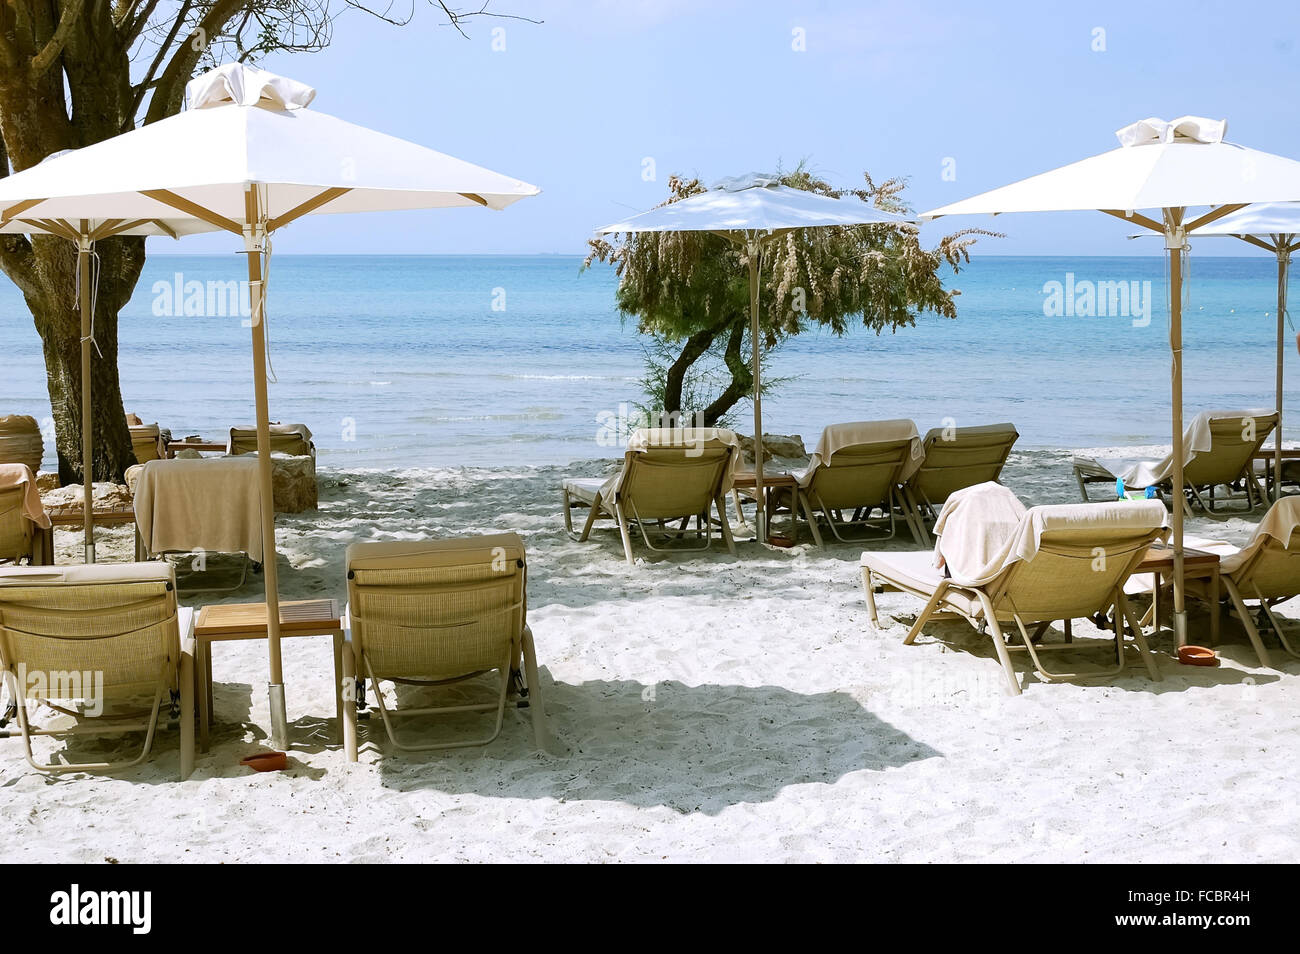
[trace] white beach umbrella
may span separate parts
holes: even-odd
[[[1151,117],[1118,130],[1120,148],[921,214],[924,220],[948,215],[1081,210],[1099,210],[1164,236],[1169,257],[1170,277],[1170,329],[1173,450],[1175,638],[1180,646],[1187,639],[1182,556],[1184,513],[1182,394],[1182,324],[1183,260],[1189,236],[1252,203],[1300,200],[1300,162],[1224,141],[1226,122],[1188,116],[1169,122]],[[1209,206],[1209,211],[1189,218],[1188,208]],[[1142,214],[1140,210],[1160,210],[1159,219]]]
[[[1284,369],[1286,346],[1287,288],[1291,254],[1300,249],[1300,202],[1279,202],[1253,205],[1227,216],[1201,230],[1200,235],[1235,237],[1274,254],[1277,262],[1277,342],[1276,365],[1276,407],[1278,423],[1275,435],[1274,483],[1275,499],[1282,497],[1282,429],[1284,394]]]
[[[598,229],[597,234],[694,231],[712,233],[746,249],[749,265],[755,468],[758,540],[767,541],[762,462],[763,458],[760,374],[760,278],[763,247],[797,228],[846,227],[875,224],[910,224],[916,220],[874,208],[864,202],[836,198],[781,185],[777,176],[753,174],[722,180],[708,190]]]
[[[0,222],[21,218],[69,223],[83,219],[156,220],[185,219],[243,236],[249,279],[268,630],[269,674],[273,741],[282,748],[287,742],[268,420],[263,264],[271,232],[308,214],[458,207],[502,208],[540,191],[536,187],[418,145],[361,127],[307,108],[316,95],[312,87],[260,70],[232,63],[197,77],[187,87],[185,112],[51,160],[0,181]]]

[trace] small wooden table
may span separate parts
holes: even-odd
[[[1219,598],[1220,594],[1220,556],[1216,553],[1194,549],[1184,548],[1184,579],[1204,579],[1209,581],[1211,602],[1210,612],[1211,646],[1219,643],[1220,624]],[[1160,544],[1151,547],[1134,572],[1136,574],[1151,573],[1153,577],[1152,606],[1149,613],[1158,632],[1160,627],[1161,611],[1161,579],[1163,575],[1172,574],[1174,566],[1174,551],[1172,546]],[[1185,644],[1176,638],[1176,648]]]
[[[166,448],[166,455],[167,459],[173,459],[178,452],[190,450],[202,452],[225,452],[228,446],[227,442],[222,442],[198,440],[169,441]]]
[[[763,480],[765,500],[765,512],[770,515],[773,511],[776,494],[782,491],[790,491],[793,505],[793,493],[798,487],[797,478],[792,474],[781,471],[769,471],[764,467]],[[748,527],[740,503],[741,493],[754,500],[757,483],[757,475],[753,472],[738,472],[733,475],[732,488],[733,500],[739,526]],[[792,514],[792,519],[797,527],[798,514]],[[769,523],[769,535],[772,530]]]
[[[46,512],[51,522],[51,529],[44,532],[48,564],[54,565],[53,529],[79,529],[84,526],[83,507],[79,501],[68,504],[47,508]],[[135,517],[133,504],[128,503],[105,507],[92,507],[91,522],[92,526],[111,526],[135,525]],[[135,535],[136,561],[142,560],[138,530]]]
[[[195,625],[195,689],[199,704],[199,744],[201,752],[208,750],[210,724],[213,708],[211,654],[211,643],[221,641],[268,638],[266,603],[218,604],[204,606],[199,611]],[[335,713],[340,733],[342,724],[342,654],[343,634],[338,604],[334,599],[280,602],[281,637],[328,635],[333,636]]]
[[[1264,461],[1265,490],[1270,500],[1274,494],[1275,482],[1281,478],[1274,471],[1274,465],[1277,452],[1276,449],[1261,448],[1253,456],[1253,461]],[[1284,448],[1281,452],[1281,458],[1284,463],[1288,461],[1300,460],[1300,448]]]

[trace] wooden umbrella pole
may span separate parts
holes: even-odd
[[[1183,427],[1182,256],[1185,245],[1185,238],[1182,229],[1182,209],[1165,211],[1165,230],[1170,269],[1170,345],[1172,357],[1171,382],[1173,456],[1173,512],[1172,516],[1174,553],[1173,581],[1175,645],[1180,647],[1186,644],[1187,635],[1184,579],[1184,512],[1186,505],[1184,494],[1184,442]]]
[[[1289,236],[1279,236],[1277,251],[1278,260],[1277,291],[1277,341],[1276,364],[1276,403],[1277,421],[1275,435],[1274,485],[1274,500],[1280,500],[1282,496],[1284,374],[1285,336],[1285,321],[1287,297],[1287,280],[1289,264]]]
[[[757,238],[751,238],[747,244],[749,267],[753,394],[756,519],[757,538],[759,543],[767,543],[767,520],[764,481],[760,371],[761,364],[760,345],[760,291],[761,249]]]
[[[270,445],[265,323],[264,318],[265,302],[262,255],[266,235],[265,210],[259,208],[259,201],[255,186],[250,186],[246,193],[246,219],[244,231],[250,293],[254,382],[255,395],[264,583],[267,620],[269,684],[268,688],[273,747],[287,749],[287,719],[282,670],[280,612],[274,518],[273,475]]]
[[[78,240],[78,271],[81,332],[81,396],[84,560],[88,565],[95,562],[93,515],[93,427],[91,342],[93,300],[94,290],[91,286],[91,241],[89,237],[89,222],[81,219]]]

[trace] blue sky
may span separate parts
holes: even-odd
[[[262,65],[318,87],[317,108],[533,182],[544,192],[499,214],[478,210],[311,218],[279,234],[276,251],[291,253],[577,253],[594,227],[660,202],[670,173],[698,174],[706,180],[808,160],[815,170],[836,184],[855,185],[866,168],[877,178],[908,176],[910,202],[921,211],[1114,147],[1116,128],[1143,117],[1194,114],[1229,119],[1228,139],[1268,151],[1299,157],[1300,7],[1281,3],[1005,3],[695,2],[681,0],[493,0],[490,9],[540,18],[541,24],[485,19],[470,21],[468,41],[449,29],[425,0],[416,0],[415,22],[401,29],[352,11],[337,20],[333,44],[324,53],[271,56]],[[1076,213],[944,221],[925,227],[932,238],[957,225],[990,225],[1009,237],[984,244],[985,253],[1087,255],[1158,254],[1156,242],[1126,242],[1124,225],[1098,214]],[[225,238],[188,238],[181,247],[151,239],[152,252],[228,251]],[[1202,239],[1198,254],[1255,254],[1235,240]],[[646,159],[653,160],[657,179],[643,178]],[[946,159],[956,174],[951,182],[941,175]]]

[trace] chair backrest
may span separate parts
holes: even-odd
[[[58,693],[67,683],[67,674],[94,673],[105,691],[132,692],[154,689],[166,675],[174,688],[181,654],[173,568],[163,562],[109,565],[11,568],[0,570],[0,664],[17,678],[27,674],[23,692],[30,698],[69,698]]]
[[[913,441],[904,439],[847,445],[837,448],[829,460],[819,460],[805,487],[813,503],[832,509],[852,509],[880,504],[888,500],[891,489],[900,481],[900,475],[911,456]]]
[[[27,465],[34,474],[40,470],[44,451],[44,442],[40,427],[35,418],[25,415],[0,415],[0,463],[19,463]]]
[[[26,491],[24,487],[15,487],[5,490],[0,490],[0,561],[6,560],[16,562],[23,557],[32,557],[33,525],[27,517],[23,507]]]
[[[270,434],[270,445],[272,453],[279,453],[295,456],[314,456],[314,443],[297,431],[278,431],[273,427]],[[257,452],[257,428],[231,428],[228,445],[228,453],[236,455]]]
[[[1184,468],[1184,477],[1187,484],[1193,486],[1206,486],[1233,482],[1251,467],[1252,458],[1277,425],[1277,414],[1235,415],[1212,419],[1209,423],[1212,439],[1211,450],[1196,455]]]
[[[509,533],[463,538],[407,542],[351,544],[346,553],[349,612],[353,641],[364,662],[357,675],[382,678],[447,679],[512,665],[526,622],[526,558],[522,540],[517,534]]]
[[[984,587],[1000,619],[1018,614],[1024,622],[1087,617],[1111,607],[1117,591],[1142,561],[1149,548],[1165,531],[1160,525],[1150,527],[1111,525],[1081,515],[1076,526],[1058,525],[1041,532],[1037,551],[1031,559],[1015,561],[998,578]],[[1128,506],[1124,504],[1065,505],[1083,511],[1089,508]]]
[[[1011,423],[950,429],[938,428],[931,430],[923,440],[924,461],[907,484],[926,501],[937,507],[956,491],[985,482],[996,482],[1019,435]]]
[[[1233,575],[1244,584],[1243,595],[1248,599],[1260,596],[1266,599],[1293,597],[1300,594],[1300,528],[1296,528],[1286,546],[1276,539],[1269,539],[1258,551],[1244,571]]]
[[[643,450],[630,450],[625,454],[624,469],[616,496],[630,508],[630,514],[643,519],[663,519],[690,516],[705,512],[724,492],[724,481],[731,473],[736,447],[721,440],[709,440],[681,446],[652,445]]]
[[[128,425],[131,437],[133,449],[137,463],[143,464],[152,460],[161,459],[165,456],[160,427],[156,424]]]

